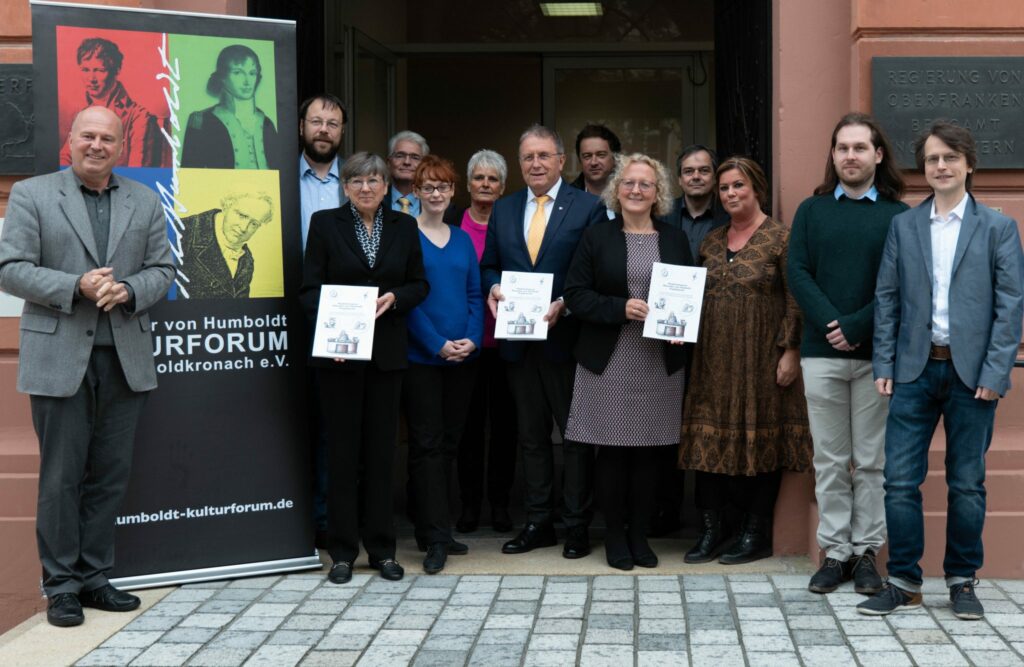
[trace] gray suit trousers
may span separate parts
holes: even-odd
[[[148,392],[134,392],[129,387],[114,347],[97,346],[93,348],[82,384],[72,396],[64,398],[31,395],[31,414],[40,445],[40,466],[37,523],[37,543],[43,570],[43,588],[47,596],[93,590],[107,584],[106,573],[113,567],[115,519],[129,481],[135,430]]]

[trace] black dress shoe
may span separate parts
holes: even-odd
[[[512,519],[507,508],[503,507],[497,507],[492,509],[491,516],[492,529],[497,532],[509,532],[513,530],[514,526]]]
[[[334,584],[344,584],[349,582],[352,577],[352,563],[344,561],[338,561],[333,564],[328,575],[328,580]]]
[[[513,554],[526,553],[537,548],[556,546],[557,540],[554,529],[550,524],[543,525],[528,523],[516,538],[505,543],[502,548],[502,552],[506,554]]]
[[[47,621],[52,625],[60,627],[68,627],[80,625],[84,622],[84,614],[78,597],[72,593],[58,593],[49,598],[47,610]]]
[[[455,530],[460,533],[469,533],[474,532],[478,529],[480,512],[479,507],[473,508],[467,507],[463,507],[460,515],[455,525]]]
[[[453,539],[447,543],[447,555],[466,555],[469,551],[469,546]],[[428,544],[417,539],[417,547],[420,552],[425,553],[428,551]]]
[[[78,598],[82,607],[88,607],[113,612],[125,612],[137,609],[141,603],[140,597],[118,590],[109,583],[99,588],[89,591],[80,592]]]
[[[568,528],[566,539],[563,549],[563,557],[569,559],[576,559],[585,557],[589,555],[591,550],[590,545],[588,530],[585,526],[576,526]]]
[[[390,558],[379,561],[370,563],[371,567],[379,571],[382,578],[392,581],[396,581],[401,580],[404,576],[404,568],[394,559]]]
[[[436,574],[442,571],[445,565],[448,553],[447,546],[443,543],[432,544],[427,550],[427,554],[423,562],[423,570],[428,574]]]
[[[625,556],[613,559],[608,557],[607,561],[609,566],[618,570],[627,571],[634,569],[634,563],[631,557]]]

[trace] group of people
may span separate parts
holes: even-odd
[[[648,540],[671,469],[695,471],[700,533],[685,562],[745,563],[772,555],[772,520],[783,471],[815,471],[819,516],[818,543],[826,556],[807,588],[827,594],[849,579],[867,599],[857,611],[879,615],[920,605],[923,532],[921,497],[929,447],[940,416],[946,425],[949,520],[945,568],[954,614],[969,620],[985,613],[973,589],[982,560],[981,532],[985,517],[984,465],[997,399],[1008,391],[1024,315],[1024,264],[1016,222],[975,201],[970,192],[978,152],[970,131],[938,120],[917,140],[916,157],[932,195],[912,210],[902,202],[904,182],[881,126],[869,115],[851,112],[838,121],[832,136],[823,181],[797,211],[791,228],[770,216],[769,185],[761,166],[745,157],[718,158],[704,145],[684,148],[675,165],[682,196],[673,201],[668,170],[649,155],[622,153],[619,139],[605,126],[587,125],[576,139],[582,173],[572,185],[561,178],[566,156],[558,133],[534,124],[520,136],[517,157],[526,188],[502,197],[508,168],[500,155],[486,149],[472,156],[466,173],[472,206],[460,212],[451,203],[459,178],[451,162],[430,154],[424,137],[408,131],[392,137],[387,160],[364,152],[351,156],[333,177],[343,190],[329,208],[309,214],[302,298],[313,318],[321,285],[338,282],[378,286],[378,326],[391,333],[377,339],[369,363],[318,361],[320,382],[338,389],[320,392],[330,469],[325,544],[333,562],[328,579],[348,582],[361,537],[372,565],[390,580],[404,575],[395,558],[394,519],[388,511],[396,424],[403,413],[408,427],[410,504],[426,573],[442,571],[448,555],[469,551],[452,536],[448,503],[453,463],[469,487],[456,528],[472,531],[478,524],[485,423],[500,424],[515,410],[515,448],[505,427],[492,432],[489,453],[495,524],[509,529],[507,488],[516,450],[522,462],[526,524],[501,550],[513,555],[556,545],[555,517],[566,525],[562,556],[575,559],[590,554],[589,528],[595,504],[605,517],[605,557],[612,568],[655,567],[659,561]],[[654,262],[702,266],[707,272],[698,343],[688,346],[642,337]],[[487,357],[504,271],[540,272],[553,276],[547,339],[536,342],[505,340]],[[301,171],[327,188],[336,169],[345,109],[338,99],[320,95],[303,108]],[[331,137],[309,131],[326,123],[304,112],[335,109],[340,121]],[[561,503],[555,502],[553,424],[562,440]],[[889,534],[888,580],[879,575],[876,559]],[[310,150],[331,144],[335,155]]]
[[[562,556],[577,559],[591,553],[589,529],[595,504],[605,517],[605,557],[612,568],[656,567],[659,559],[648,541],[653,517],[672,504],[673,470],[694,470],[701,531],[685,562],[746,563],[772,554],[772,520],[783,471],[815,471],[823,564],[810,580],[809,590],[827,594],[849,578],[868,599],[857,607],[864,614],[883,614],[920,605],[923,523],[920,490],[935,424],[944,420],[949,504],[945,570],[955,614],[980,619],[984,609],[974,593],[985,513],[984,465],[997,399],[1007,391],[1024,315],[1024,265],[1016,222],[975,201],[970,191],[978,154],[970,131],[939,120],[919,139],[915,156],[933,195],[912,210],[899,202],[904,186],[885,135],[872,117],[855,112],[841,118],[833,133],[822,183],[798,209],[791,228],[770,216],[769,184],[759,164],[739,155],[721,161],[704,145],[684,148],[674,168],[683,195],[673,201],[669,171],[651,156],[625,153],[609,128],[587,126],[575,143],[584,171],[575,185],[561,178],[567,155],[559,134],[538,124],[522,132],[516,157],[526,188],[504,196],[508,163],[490,149],[472,155],[465,174],[472,205],[460,211],[451,204],[461,178],[453,163],[430,154],[425,138],[408,130],[391,138],[386,158],[367,152],[338,157],[348,111],[338,98],[324,93],[303,102],[299,115],[303,276],[299,299],[312,319],[323,284],[367,285],[379,289],[371,361],[310,358],[309,387],[315,399],[317,541],[331,555],[330,582],[349,582],[360,545],[383,578],[401,579],[392,506],[393,464],[401,414],[408,425],[410,507],[426,573],[443,571],[448,556],[469,551],[453,537],[448,500],[456,463],[463,507],[455,528],[468,533],[478,527],[485,479],[495,530],[512,530],[508,495],[517,453],[522,462],[526,524],[501,550],[516,555],[557,544],[556,515],[565,525]],[[22,319],[18,390],[28,393],[41,451],[38,539],[50,623],[63,626],[83,623],[82,606],[121,612],[138,607],[139,598],[110,586],[114,517],[126,488],[134,430],[144,398],[156,383],[147,310],[167,292],[175,272],[160,204],[152,191],[112,172],[126,146],[119,115],[101,105],[80,111],[68,136],[71,169],[22,181],[12,188],[0,251],[0,288],[27,301]],[[705,267],[707,279],[696,346],[642,337],[653,262]],[[546,341],[493,340],[503,271],[539,272],[553,276]],[[553,425],[562,439],[561,502],[556,501]],[[889,529],[888,581],[882,580],[874,563]]]

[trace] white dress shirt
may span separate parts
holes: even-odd
[[[938,215],[933,201],[930,214],[931,220],[930,228],[933,270],[932,279],[932,344],[949,346],[949,293],[954,257],[962,222],[969,196],[965,194],[963,198],[947,216]]]
[[[537,196],[530,190],[528,190],[528,198],[524,213],[523,228],[524,238],[528,238],[530,223],[537,207]],[[563,184],[563,180],[560,177],[553,187],[545,194],[550,198],[544,204],[545,224],[550,220],[551,214],[554,209],[554,203],[557,197],[559,191]]]

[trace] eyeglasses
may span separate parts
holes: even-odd
[[[564,153],[551,153],[544,152],[540,153],[530,154],[520,156],[520,161],[523,163],[529,164],[536,161],[543,162],[547,162],[563,154]]]
[[[408,160],[414,162],[418,162],[422,160],[423,156],[419,154],[414,153],[396,152],[397,153],[392,153],[389,157],[398,161],[404,161]]]
[[[620,182],[619,189],[624,192],[632,192],[634,188],[639,187],[641,193],[647,194],[653,191],[656,187],[655,183],[645,181],[625,180]]]
[[[361,190],[365,186],[372,190],[376,190],[382,186],[383,182],[380,178],[370,178],[368,179],[349,179],[346,183],[347,185],[352,187],[357,190]]]
[[[452,190],[452,184],[448,183],[443,183],[437,186],[429,185],[422,185],[417,188],[420,192],[426,195],[431,195],[436,191],[442,194],[446,194]]]
[[[712,173],[712,167],[703,167],[695,168],[689,167],[691,168],[683,168],[681,173],[685,177],[689,177],[695,174],[699,174],[703,176],[710,176]]]
[[[950,153],[945,155],[930,155],[926,156],[924,161],[926,165],[933,166],[938,166],[940,159],[946,164],[950,164],[950,165],[959,163],[964,157],[961,153]]]
[[[305,123],[316,129],[326,126],[329,131],[334,132],[340,130],[341,124],[334,120],[326,120],[317,117],[315,118],[305,120]]]

